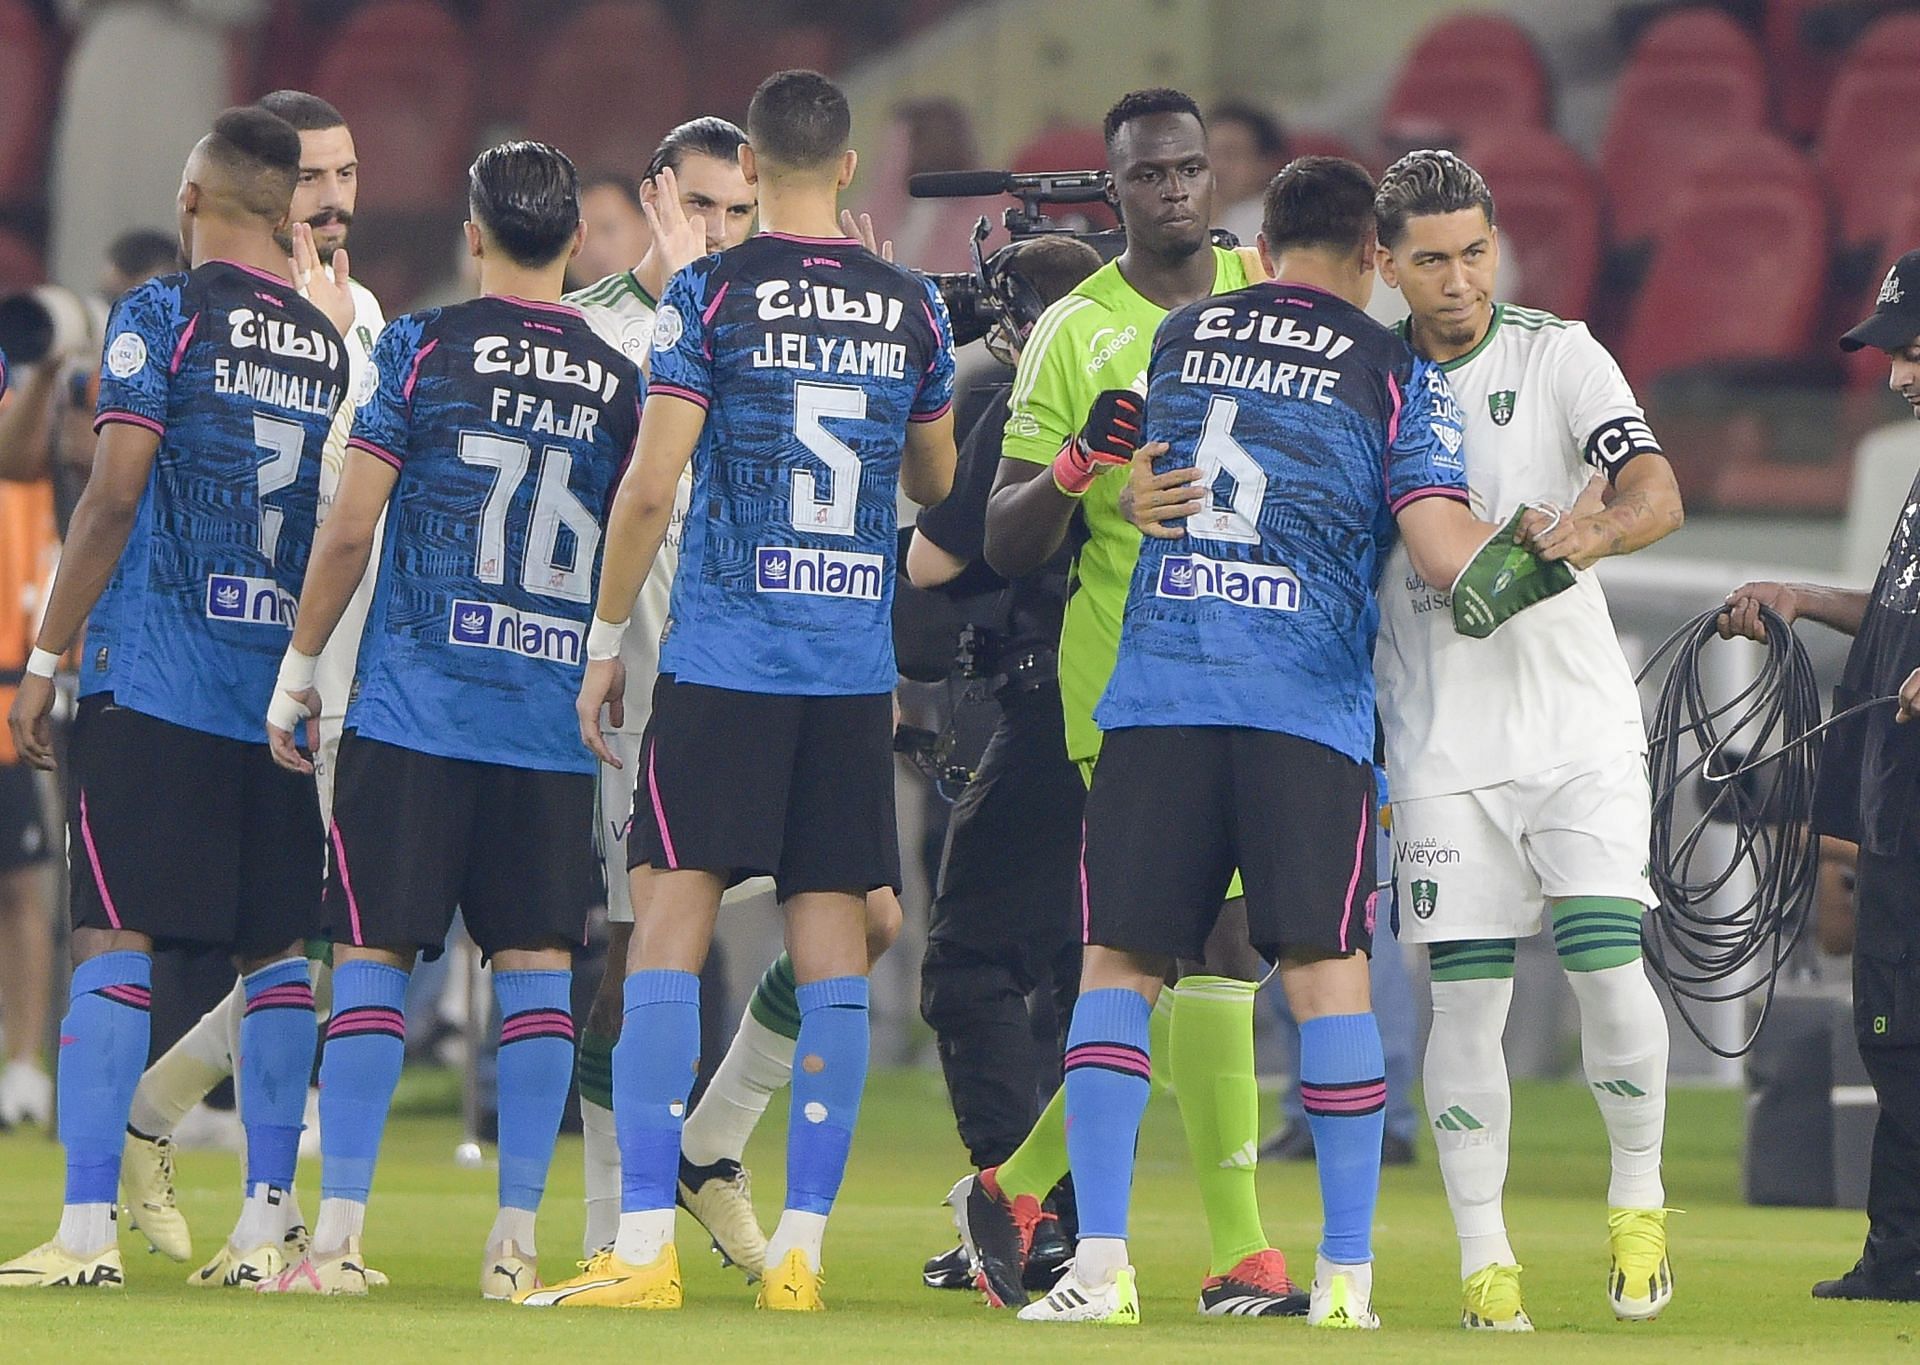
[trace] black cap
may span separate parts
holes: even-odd
[[[1900,350],[1920,338],[1920,248],[1903,254],[1889,271],[1878,293],[1874,312],[1840,339],[1840,348],[1850,352],[1869,347],[1889,351]]]

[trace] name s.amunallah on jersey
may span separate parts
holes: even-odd
[[[439,756],[545,771],[592,773],[595,759],[580,745],[572,707],[584,664],[584,639],[594,600],[605,511],[636,436],[641,378],[634,364],[597,336],[578,312],[565,306],[490,296],[390,321],[375,348],[376,389],[358,411],[350,445],[397,467],[380,570],[345,726],[369,738]]]
[[[952,403],[953,357],[946,314],[934,284],[843,239],[815,240],[765,232],[731,251],[699,261],[673,277],[657,315],[650,392],[698,403],[709,411],[695,455],[691,510],[660,663],[682,681],[773,695],[866,695],[890,692],[896,680],[890,624],[896,549],[896,495],[907,423],[938,418]]]
[[[133,289],[113,307],[106,334],[96,427],[125,422],[157,432],[160,445],[126,546],[88,622],[80,679],[82,695],[112,693],[117,704],[187,728],[239,740],[262,741],[260,718],[289,639],[312,540],[324,440],[348,382],[347,354],[333,325],[288,282],[238,264],[214,260],[190,272],[157,277]]]
[[[1395,539],[1394,515],[1422,496],[1466,499],[1460,413],[1442,373],[1344,299],[1305,286],[1273,281],[1198,302],[1171,314],[1156,335],[1150,368],[1144,440],[1170,442],[1156,470],[1196,467],[1212,488],[1211,506],[1188,519],[1183,539],[1145,539],[1130,588],[1118,665],[1095,717],[1105,731],[1134,726],[1225,726],[1278,731],[1327,746],[1358,762],[1371,762],[1375,736],[1372,655],[1378,612],[1374,590],[1381,559]]]

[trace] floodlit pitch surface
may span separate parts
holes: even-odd
[[[1310,1350],[1329,1358],[1430,1362],[1498,1358],[1572,1360],[1920,1360],[1920,1306],[1813,1304],[1809,1283],[1853,1264],[1865,1220],[1855,1212],[1745,1209],[1738,1201],[1742,1097],[1728,1092],[1679,1092],[1671,1101],[1667,1172],[1674,1244],[1677,1303],[1654,1325],[1615,1324],[1604,1302],[1606,1153],[1597,1114],[1577,1085],[1519,1087],[1514,1100],[1519,1134],[1507,1207],[1537,1335],[1512,1339],[1459,1331],[1455,1246],[1429,1143],[1416,1167],[1388,1172],[1378,1220],[1376,1302],[1385,1330],[1364,1339],[1309,1334],[1302,1323],[1198,1319],[1192,1306],[1206,1263],[1206,1238],[1172,1103],[1156,1098],[1143,1139],[1132,1243],[1142,1287],[1143,1324],[1134,1330],[1020,1324],[965,1294],[928,1291],[918,1283],[921,1260],[953,1242],[941,1197],[963,1166],[941,1087],[932,1073],[889,1073],[874,1080],[828,1244],[827,1314],[814,1318],[757,1314],[738,1273],[722,1269],[689,1219],[680,1219],[688,1307],[674,1314],[519,1309],[478,1299],[478,1258],[493,1212],[493,1172],[455,1167],[456,1121],[431,1111],[447,1098],[446,1080],[410,1074],[380,1162],[365,1251],[394,1281],[368,1301],[266,1300],[243,1292],[188,1289],[185,1268],[147,1253],[139,1233],[122,1231],[129,1283],[122,1292],[17,1291],[0,1296],[0,1362],[342,1361],[344,1365],[492,1361],[962,1361],[1059,1360],[1129,1351],[1148,1361],[1262,1359]],[[9,1255],[35,1245],[54,1229],[61,1178],[58,1148],[35,1133],[0,1135],[0,1250]],[[182,1201],[200,1254],[210,1254],[238,1210],[238,1166],[227,1154],[184,1153],[179,1162]],[[1310,1165],[1262,1167],[1265,1219],[1297,1274],[1310,1274],[1318,1198]],[[550,1281],[572,1271],[581,1225],[578,1139],[563,1139],[540,1228],[543,1273]],[[778,1216],[784,1123],[775,1118],[750,1154],[763,1224]],[[302,1197],[309,1216],[317,1209],[317,1164],[302,1163]]]

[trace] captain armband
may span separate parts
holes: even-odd
[[[1610,482],[1616,482],[1620,472],[1629,461],[1639,454],[1662,454],[1663,450],[1644,418],[1637,415],[1624,415],[1610,420],[1594,430],[1587,439],[1584,452],[1586,462],[1604,474]]]

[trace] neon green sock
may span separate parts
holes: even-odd
[[[1156,1000],[1149,1019],[1149,1057],[1152,1068],[1152,1093],[1170,1095],[1175,1091],[1171,1062],[1171,1039],[1173,1012],[1175,1003],[1175,988],[1168,987],[1162,989]]]
[[[1226,1274],[1245,1257],[1269,1248],[1260,1217],[1255,1179],[1259,1115],[1253,1051],[1254,983],[1213,976],[1188,976],[1177,982],[1168,1057],[1195,1175],[1206,1212],[1211,1242],[1212,1275]]]

